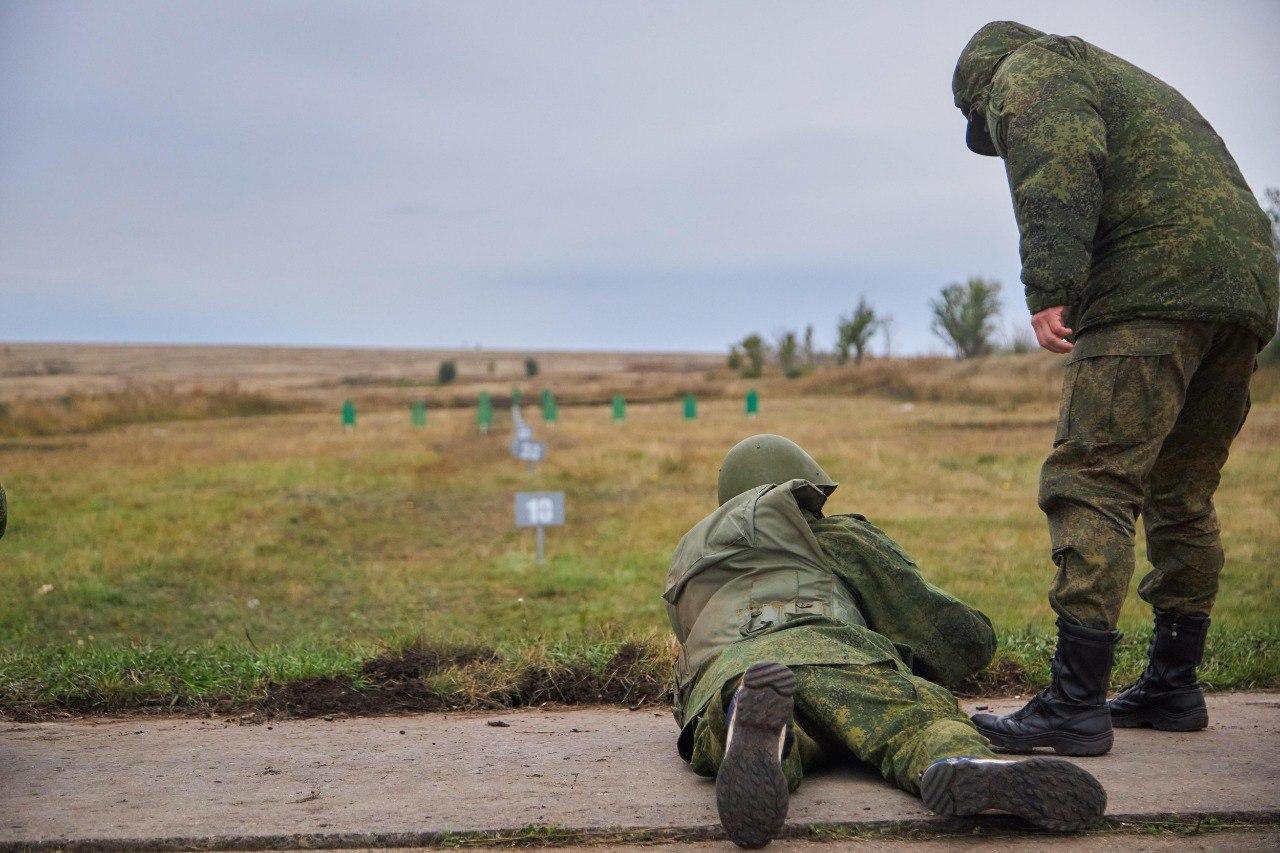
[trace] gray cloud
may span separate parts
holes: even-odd
[[[967,154],[948,87],[954,57],[972,31],[989,19],[1012,16],[1049,31],[1080,35],[1145,67],[1187,93],[1225,137],[1255,190],[1280,183],[1280,119],[1270,81],[1280,78],[1280,4],[1106,3],[734,3],[530,3],[8,3],[0,17],[0,339],[150,340],[717,349],[744,332],[813,323],[828,338],[835,316],[864,293],[896,316],[894,346],[918,351],[936,347],[928,332],[926,298],[943,284],[971,273],[1003,280],[1010,325],[1023,322],[1013,221],[1000,162]]]

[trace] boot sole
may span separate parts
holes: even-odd
[[[1112,748],[1114,739],[1113,732],[1109,731],[1093,736],[1081,736],[1052,732],[1031,736],[1018,737],[989,729],[975,722],[976,729],[996,748],[1015,753],[1031,753],[1037,748],[1048,747],[1058,754],[1079,757],[1096,756],[1106,754]]]
[[[734,735],[716,776],[716,799],[721,822],[729,838],[742,848],[762,848],[782,831],[788,810],[789,790],[778,756],[779,737],[792,716],[796,676],[786,667],[777,663],[760,663],[748,668],[742,679],[743,689],[738,693],[733,718]]]
[[[1041,757],[1011,763],[988,764],[978,763],[953,764],[942,762],[931,768],[922,780],[921,796],[926,806],[941,816],[972,816],[991,808],[1016,815],[1043,829],[1054,831],[1075,831],[1087,828],[1100,820],[1105,811],[1107,799],[1105,791],[1092,775],[1064,759]]]
[[[1112,711],[1112,725],[1116,727],[1131,728],[1150,727],[1154,729],[1164,731],[1185,732],[1202,730],[1208,726],[1208,717],[1207,708],[1198,708],[1179,714],[1158,710],[1140,711],[1127,714],[1118,714]]]

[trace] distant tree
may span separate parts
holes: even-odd
[[[796,333],[791,330],[787,330],[777,337],[776,350],[779,365],[784,375],[788,378],[794,378],[801,375],[803,371],[799,362],[800,354],[800,344]]]
[[[445,360],[440,363],[438,370],[438,384],[445,385],[452,383],[457,377],[457,366],[455,361],[451,360]]]
[[[817,354],[814,339],[814,328],[812,324],[808,324],[805,328],[802,349],[803,360],[806,366],[811,369],[815,365]]]
[[[537,360],[531,357],[525,359],[524,365],[525,375],[530,378],[536,377],[539,372],[539,364]]]
[[[1270,187],[1263,192],[1267,202],[1265,210],[1272,222],[1273,236],[1273,242],[1277,260],[1280,261],[1280,188]],[[1260,353],[1260,360],[1270,363],[1280,363],[1280,328],[1277,334]]]
[[[892,351],[892,328],[894,321],[891,316],[886,316],[881,319],[881,329],[884,340],[884,350],[883,354],[885,358],[891,357]]]
[[[880,318],[864,297],[860,297],[859,302],[851,314],[840,318],[837,331],[837,360],[839,364],[846,364],[852,349],[855,364],[860,364],[875,332],[880,328],[887,325],[887,318]]]
[[[743,353],[739,346],[735,344],[730,346],[727,362],[729,368],[735,372],[740,372],[743,365]]]
[[[953,283],[943,288],[939,299],[929,301],[934,315],[931,326],[935,334],[953,348],[958,358],[970,358],[991,352],[995,320],[1000,310],[999,283],[978,277],[972,277],[964,284]]]
[[[756,333],[751,333],[739,343],[746,360],[742,374],[745,378],[755,378],[762,375],[767,353],[767,346],[762,336]]]

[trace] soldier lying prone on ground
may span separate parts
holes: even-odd
[[[742,847],[762,847],[783,828],[789,797],[807,770],[832,761],[862,760],[876,766],[887,780],[922,799],[931,810],[943,815],[971,815],[992,808],[1014,813],[1041,827],[1056,830],[1081,829],[1102,817],[1107,795],[1093,776],[1063,759],[1047,757],[1018,761],[998,760],[948,690],[988,663],[995,651],[995,635],[986,616],[927,582],[901,547],[860,515],[823,516],[822,507],[837,485],[803,449],[781,436],[758,435],[741,442],[727,454],[719,474],[719,507],[681,538],[663,593],[680,651],[676,673],[676,716],[681,728],[679,753],[700,775],[715,776],[718,809],[729,838]]]

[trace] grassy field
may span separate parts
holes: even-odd
[[[677,403],[633,405],[626,423],[612,423],[606,406],[566,406],[559,424],[545,426],[529,412],[551,455],[533,476],[509,457],[506,413],[488,436],[478,435],[468,409],[432,410],[427,428],[415,431],[402,409],[362,415],[357,430],[342,431],[335,412],[272,414],[127,425],[80,434],[0,440],[0,480],[10,492],[12,525],[0,548],[0,709],[19,717],[59,711],[253,709],[265,713],[319,713],[528,704],[544,701],[654,701],[662,696],[670,653],[659,592],[671,549],[682,533],[713,506],[717,463],[728,446],[752,432],[781,432],[807,446],[842,483],[828,510],[864,513],[902,543],[932,580],[986,610],[1002,634],[1001,660],[973,689],[1018,689],[1044,676],[1052,619],[1044,595],[1051,573],[1043,520],[1035,505],[1036,475],[1053,430],[1055,366],[1034,357],[979,364],[902,367],[820,372],[786,387],[791,397],[765,391],[761,416],[748,421],[737,398],[705,401],[695,422],[683,423]],[[1228,559],[1204,677],[1215,687],[1280,686],[1280,615],[1275,568],[1280,562],[1280,410],[1270,373],[1258,377],[1264,389],[1225,473],[1219,499]],[[532,533],[512,529],[512,492],[535,487],[566,491],[569,523],[548,533],[548,563],[534,563]],[[1150,629],[1136,594],[1126,606],[1119,681],[1136,672]]]

